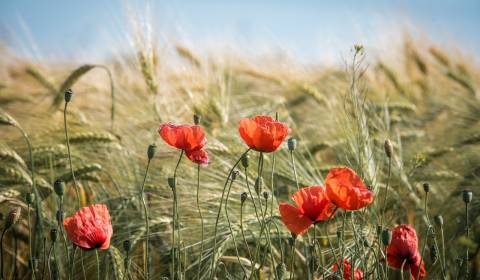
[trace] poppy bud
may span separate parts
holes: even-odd
[[[257,177],[256,182],[255,180],[255,185],[254,187],[257,194],[258,195],[260,194],[262,189],[263,183],[263,178],[261,177]]]
[[[56,213],[56,219],[58,223],[59,224],[63,224],[64,214],[65,213],[61,210],[58,210]]]
[[[59,196],[63,196],[64,192],[64,188],[65,188],[64,184],[61,180],[57,179],[54,183],[54,189],[55,193]]]
[[[247,200],[248,196],[249,195],[245,192],[244,191],[241,195],[241,202],[242,204]]]
[[[21,208],[19,207],[15,207],[11,209],[6,218],[5,223],[5,230],[7,230],[12,226],[17,223],[20,217],[21,213]]]
[[[125,252],[129,252],[131,249],[131,244],[130,240],[125,240],[123,243],[123,247],[125,251]]]
[[[376,232],[378,236],[380,235],[383,229],[382,225],[377,225],[377,227]]]
[[[269,193],[266,191],[264,191],[263,194],[264,199],[267,200],[268,200],[269,196]]]
[[[393,149],[391,141],[388,139],[386,139],[384,143],[384,147],[385,153],[388,158],[391,158],[392,157]]]
[[[279,263],[276,267],[276,272],[279,280],[280,279],[284,279],[284,277],[287,271],[286,266],[284,263]]]
[[[434,220],[437,225],[437,226],[442,227],[444,222],[443,219],[442,215],[436,215],[434,218]]]
[[[154,144],[152,144],[148,146],[147,155],[149,160],[153,159],[154,156],[156,151],[156,145]]]
[[[168,184],[172,189],[176,187],[176,178],[172,177],[169,177],[168,180]]]
[[[434,264],[437,262],[438,258],[438,253],[437,248],[433,243],[430,248],[430,257],[433,265]]]
[[[50,231],[50,236],[52,243],[55,243],[57,239],[57,230],[56,228],[52,228]]]
[[[64,98],[66,103],[70,102],[72,98],[73,94],[73,91],[71,89],[67,89],[64,93]]]
[[[363,241],[363,245],[366,247],[370,247],[371,246],[370,241],[366,238],[364,238]]]
[[[27,204],[31,205],[32,204],[33,204],[35,196],[34,197],[34,193],[27,193],[26,196],[26,200]]]
[[[392,239],[392,232],[388,229],[386,229],[382,231],[381,238],[382,242],[384,246],[388,246],[391,243]]]
[[[234,171],[233,171],[231,175],[231,179],[232,181],[236,180],[237,177],[239,173],[240,172],[236,170]]]
[[[199,125],[201,120],[201,116],[196,114],[195,113],[193,117],[194,123],[195,125]]]
[[[293,247],[295,243],[296,236],[293,232],[292,234],[292,237],[288,238],[288,244]]]
[[[249,156],[248,154],[244,154],[242,157],[241,161],[242,165],[244,168],[248,168],[249,164]]]
[[[463,201],[468,204],[469,203],[472,201],[473,195],[472,191],[466,189],[466,190],[463,191]]]
[[[289,151],[294,151],[297,145],[297,142],[295,138],[289,138],[287,141],[287,146]]]
[[[430,187],[429,183],[424,183],[423,186],[424,192],[427,193],[429,192],[430,188]]]

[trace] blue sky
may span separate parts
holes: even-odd
[[[308,62],[338,56],[355,43],[362,43],[367,47],[387,49],[402,37],[404,30],[409,30],[417,36],[425,36],[443,46],[451,48],[457,47],[478,58],[480,54],[480,37],[477,30],[480,25],[480,0],[457,1],[453,0],[426,1],[416,0],[388,1],[373,0],[367,1],[297,1],[273,0],[255,1],[251,0],[235,1],[192,0],[178,1],[149,1],[143,0],[131,1],[97,0],[68,1],[62,0],[38,1],[32,0],[0,1],[0,39],[20,54],[38,58],[54,58],[67,59],[88,57],[95,59],[114,50],[128,49],[129,43],[126,36],[130,26],[127,14],[134,10],[142,14],[149,5],[155,37],[160,40],[182,42],[201,50],[205,50],[234,45],[243,51],[254,54],[273,49],[284,51]]]

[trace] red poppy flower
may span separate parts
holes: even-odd
[[[421,279],[425,277],[426,273],[423,261],[421,263],[421,257],[418,251],[418,238],[415,229],[409,225],[403,224],[394,228],[392,234],[392,240],[389,246],[387,246],[387,262],[389,266],[400,270],[405,260],[405,264],[403,266],[404,270],[410,270],[413,279]]]
[[[205,133],[201,127],[197,125],[177,125],[168,123],[160,125],[158,132],[164,141],[169,145],[174,147],[185,151],[189,151],[200,150],[205,146],[207,141],[205,137]]]
[[[296,192],[292,197],[297,206],[297,207],[287,203],[282,203],[279,205],[279,209],[282,221],[290,231],[298,235],[306,231],[313,223],[327,220],[332,214],[335,207],[326,197],[323,187],[317,186],[303,188]]]
[[[187,151],[186,154],[188,158],[189,159],[193,162],[201,165],[204,166],[208,165],[209,161],[209,156],[207,152],[205,150],[201,149],[202,150]]]
[[[345,210],[357,210],[370,204],[373,200],[373,193],[366,188],[360,177],[351,169],[346,167],[340,168],[331,168],[325,180],[326,192],[328,197],[336,206]]]
[[[113,231],[112,227],[111,220],[107,206],[103,204],[95,204],[87,207],[83,207],[72,216],[65,219],[64,222],[64,226],[67,233],[68,239],[81,248],[85,250],[98,249],[108,249]]]
[[[344,268],[343,279],[348,280],[352,279],[351,277],[352,275],[351,275],[353,268],[352,266],[347,259],[344,259],[343,270]],[[353,274],[353,279],[358,280],[362,280],[363,278],[363,272],[358,268],[356,269],[354,269]],[[338,269],[340,265],[336,263],[332,266],[333,273],[334,271],[335,273]]]
[[[283,142],[289,133],[289,129],[287,125],[274,119],[269,116],[257,116],[253,118],[247,118],[240,120],[239,127],[239,131],[240,135],[247,145],[252,149],[261,152],[265,152],[267,153],[275,151]]]

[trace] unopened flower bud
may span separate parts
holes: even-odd
[[[21,208],[19,207],[15,207],[11,209],[7,216],[5,221],[5,225],[4,229],[7,230],[15,224],[17,223],[20,217],[21,213]]]
[[[35,198],[34,193],[27,193],[26,196],[26,201],[28,205],[34,204],[33,203]]]
[[[388,158],[391,158],[393,153],[393,149],[391,141],[388,139],[386,139],[384,143],[384,147],[385,153]]]
[[[283,263],[279,263],[276,267],[276,272],[279,280],[280,279],[284,279],[285,274],[286,276],[287,269],[285,264]]]
[[[473,195],[472,191],[466,189],[466,190],[463,191],[463,201],[466,203],[470,203],[472,201]]]
[[[231,179],[232,181],[236,180],[237,176],[239,175],[239,171],[236,170],[232,172],[231,175]]]
[[[242,204],[247,200],[248,196],[249,195],[245,192],[244,191],[241,195],[241,202]]]
[[[176,178],[172,177],[169,177],[168,180],[168,184],[172,189],[176,187]]]
[[[287,141],[287,146],[289,151],[294,151],[297,145],[297,140],[294,138],[289,138]]]
[[[429,183],[424,183],[423,186],[424,192],[427,193],[430,191],[430,187]]]
[[[54,189],[55,193],[59,196],[63,196],[64,195],[64,191],[65,187],[64,182],[58,179],[54,182]]]
[[[336,234],[338,239],[341,239],[342,235],[342,233],[340,229],[337,229]]]
[[[129,252],[131,249],[131,244],[130,240],[125,240],[123,243],[123,247],[126,252]]]
[[[248,168],[249,164],[249,156],[248,154],[244,154],[241,159],[242,166],[245,168]]]
[[[392,232],[388,229],[386,229],[382,231],[381,238],[382,242],[384,246],[388,246],[391,243],[392,239]]]
[[[195,113],[193,117],[194,123],[195,125],[199,125],[201,120],[201,116],[196,114]]]
[[[64,98],[66,103],[70,102],[72,98],[73,94],[73,91],[71,89],[67,89],[64,93]]]
[[[382,225],[377,225],[376,231],[377,235],[377,236],[381,235],[383,229]]]
[[[430,248],[430,256],[432,264],[435,264],[437,262],[438,258],[438,253],[437,248],[433,243]]]
[[[58,210],[56,213],[56,217],[57,223],[63,225],[64,216],[64,212],[62,210]]]
[[[148,146],[147,155],[149,160],[153,159],[154,156],[156,151],[156,145],[154,144],[152,144]]]
[[[291,233],[292,236],[288,238],[288,241],[289,245],[293,247],[295,245],[296,235],[293,233]]]
[[[256,182],[255,180],[255,185],[254,187],[257,194],[258,195],[260,194],[262,189],[263,183],[263,178],[261,177],[257,177]]]
[[[263,194],[264,199],[267,200],[268,200],[269,196],[269,193],[266,191],[264,191]]]
[[[52,228],[50,231],[50,236],[52,243],[56,242],[57,238],[57,230],[56,228]]]
[[[434,218],[434,220],[437,225],[437,226],[442,227],[444,222],[443,219],[442,215],[436,215]]]

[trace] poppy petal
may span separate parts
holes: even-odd
[[[357,210],[370,204],[373,200],[373,193],[369,190],[366,187],[359,176],[351,169],[346,167],[340,168],[331,168],[325,180],[327,195],[332,202],[339,207],[346,210]]]
[[[306,231],[313,223],[313,221],[303,215],[301,211],[297,208],[287,203],[282,203],[279,205],[279,209],[281,216],[283,222],[290,231],[298,235],[299,235]]]
[[[312,186],[310,187],[302,188],[293,195],[292,198],[295,202],[300,210],[307,216],[314,221],[320,221],[328,219],[331,215],[334,210],[335,206],[330,202],[326,196],[324,188],[320,186]]]

